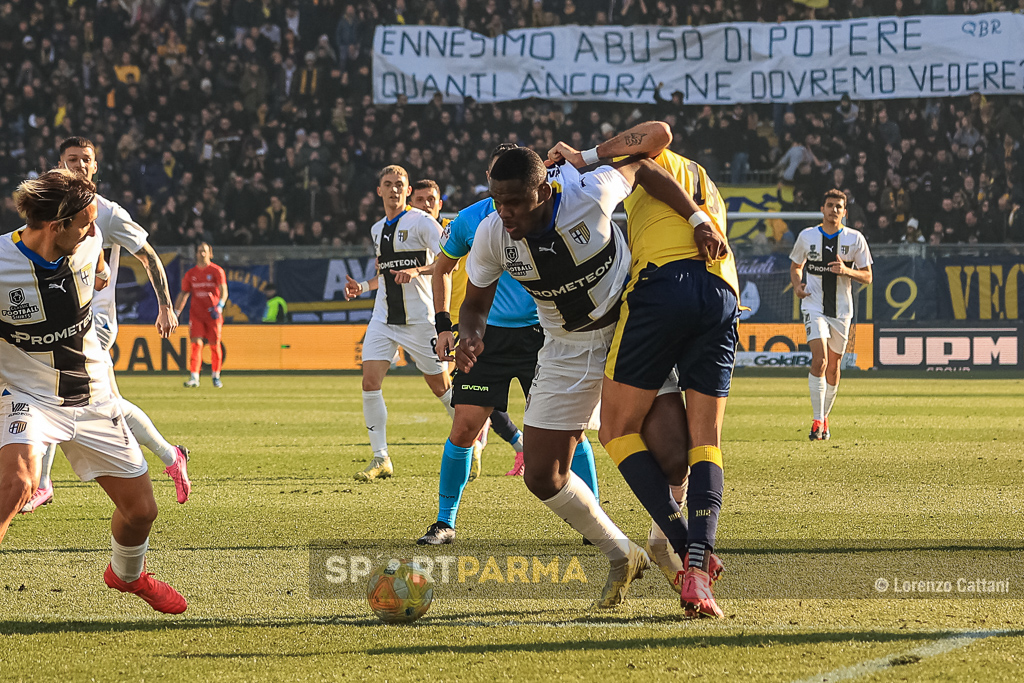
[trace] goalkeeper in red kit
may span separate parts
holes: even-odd
[[[180,316],[191,293],[192,299],[189,314],[190,336],[190,350],[189,363],[190,377],[185,386],[191,388],[199,387],[199,373],[202,362],[202,349],[204,341],[210,346],[213,387],[219,388],[223,387],[220,376],[222,360],[221,335],[223,320],[222,312],[229,296],[224,269],[212,262],[212,247],[204,242],[196,246],[196,265],[187,271],[182,280],[181,291],[175,303],[175,311]]]

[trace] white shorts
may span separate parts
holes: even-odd
[[[658,391],[656,395],[658,397],[666,394],[675,393],[680,393],[678,371],[676,368],[672,368],[662,387]]]
[[[827,348],[836,354],[843,355],[846,349],[851,321],[850,318],[842,318],[829,317],[817,312],[803,313],[808,344],[811,340],[820,339],[827,340]]]
[[[613,324],[601,330],[571,333],[570,337],[561,336],[555,337],[545,330],[545,342],[538,354],[537,370],[527,399],[524,424],[532,427],[560,431],[572,431],[582,429],[596,429],[600,428],[599,409],[606,357],[615,329]],[[660,395],[678,390],[678,374],[673,370],[658,393]]]
[[[437,358],[433,348],[436,337],[434,326],[428,323],[418,323],[406,325],[391,325],[372,319],[367,327],[362,346],[362,361],[383,361],[392,362],[400,345],[414,360],[418,369],[425,375],[436,375],[445,371],[445,367]]]
[[[118,325],[116,317],[112,318],[104,313],[100,312],[94,310],[93,325],[103,350],[108,351],[113,347],[118,333]]]
[[[74,408],[45,405],[9,387],[0,401],[0,409],[4,422],[0,438],[0,446],[11,444],[29,444],[41,449],[51,444],[60,444],[76,475],[84,482],[102,476],[132,478],[146,474],[148,467],[139,445],[124,420],[119,399],[115,397],[83,407]]]

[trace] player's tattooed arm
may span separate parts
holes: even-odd
[[[614,158],[627,155],[637,154],[653,158],[662,152],[673,141],[671,129],[666,123],[659,121],[650,121],[637,125],[598,145],[597,152],[601,158]]]
[[[648,135],[645,133],[626,133],[624,136],[624,144],[628,147],[636,147],[641,145],[643,138]]]
[[[595,148],[600,159],[610,159],[632,155],[651,158],[658,156],[672,141],[672,134],[669,125],[659,121],[652,121],[639,124],[605,142],[601,143]],[[561,141],[548,151],[548,161],[555,164],[566,161],[578,169],[589,165],[583,158],[583,154],[566,143]]]
[[[162,261],[152,246],[147,241],[135,255],[142,263],[146,270],[157,297],[159,308],[156,326],[161,337],[166,338],[178,327],[177,315],[173,306],[166,273]]]

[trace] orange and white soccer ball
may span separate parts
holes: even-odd
[[[427,574],[419,564],[410,560],[391,559],[385,565],[374,572],[369,579],[367,587],[367,596],[370,607],[376,616],[386,623],[403,624],[412,623],[425,614],[429,608],[433,595],[432,583]]]

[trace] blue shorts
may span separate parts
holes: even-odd
[[[648,265],[627,288],[606,365],[605,375],[614,381],[645,390],[658,390],[673,367],[678,369],[681,389],[691,389],[710,396],[726,397],[729,393],[737,343],[738,298],[733,290],[724,280],[709,272],[704,261],[685,259],[658,266]]]

